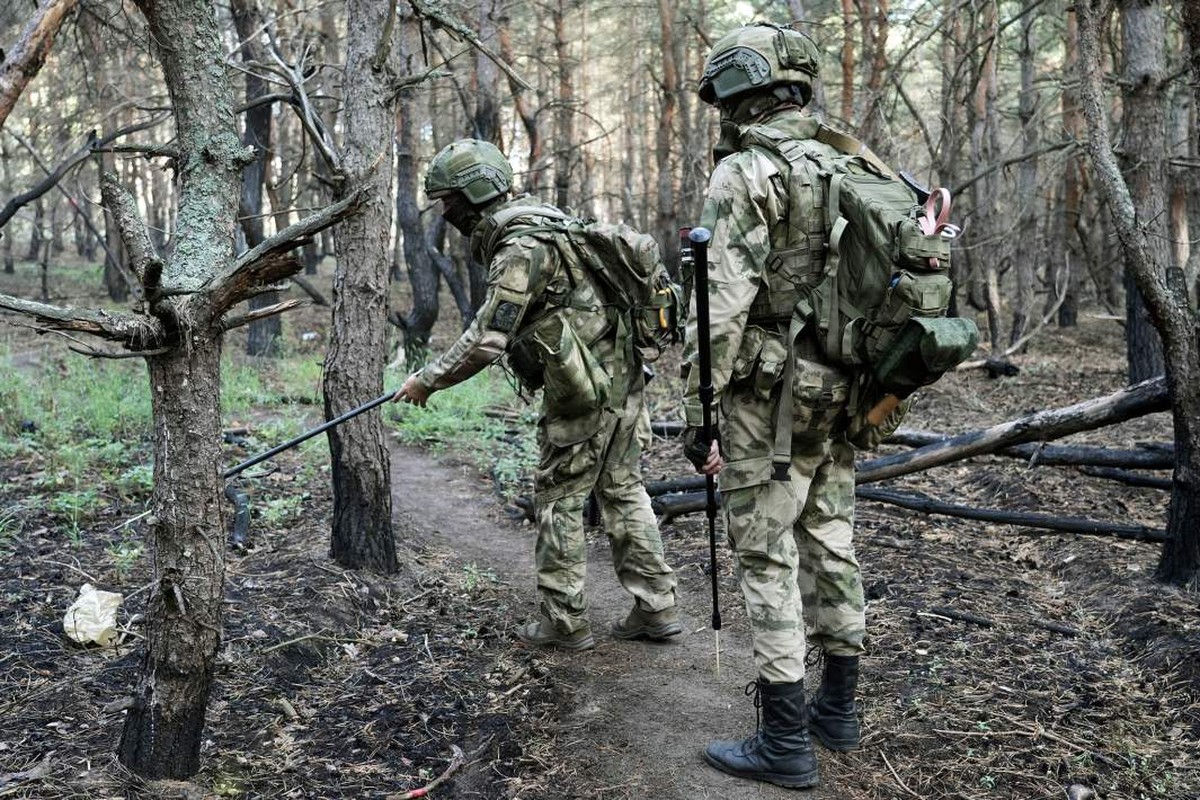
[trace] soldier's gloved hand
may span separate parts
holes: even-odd
[[[714,425],[712,432],[713,436],[711,443],[704,441],[702,429],[696,426],[687,426],[684,431],[682,437],[683,450],[685,456],[698,472],[706,474],[716,474],[723,465],[719,458],[719,447],[713,447],[719,443],[719,434]],[[717,453],[718,458],[714,459],[714,449]]]

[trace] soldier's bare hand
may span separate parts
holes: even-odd
[[[408,376],[400,390],[397,391],[394,397],[394,402],[404,401],[422,408],[426,406],[429,395],[431,394],[417,378],[417,374],[413,373]]]
[[[706,446],[699,428],[690,426],[685,429],[682,439],[684,455],[699,473],[710,475],[717,475],[724,466],[724,461],[720,454],[718,438],[714,437]]]
[[[697,469],[704,474],[715,476],[721,472],[725,465],[724,460],[720,453],[719,444],[715,438],[711,443],[708,455],[702,466]]]

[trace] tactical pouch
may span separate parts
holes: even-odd
[[[917,389],[935,381],[945,372],[969,357],[976,347],[978,334],[975,324],[971,320],[955,317],[924,318],[915,316],[906,322],[877,362],[873,374],[876,384],[881,390],[905,397]]]
[[[791,389],[793,398],[792,419],[792,434],[811,434],[828,435],[838,424],[849,399],[850,381],[845,372],[838,368],[796,357]]]
[[[562,315],[553,314],[534,328],[528,337],[542,365],[544,411],[548,416],[569,418],[583,415],[603,407],[608,403],[611,389],[611,378],[598,360],[579,337],[572,326]]]
[[[855,343],[867,363],[875,364],[891,347],[894,340],[913,318],[940,318],[949,303],[953,289],[951,279],[946,271],[930,271],[926,262],[924,270],[914,269],[901,269],[893,274],[883,299],[870,322],[860,319],[853,322],[861,331],[865,341]]]

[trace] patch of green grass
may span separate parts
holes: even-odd
[[[536,428],[537,408],[521,402],[502,370],[492,368],[476,375],[467,381],[434,394],[424,409],[402,403],[387,406],[392,411],[385,415],[403,443],[426,446],[436,452],[455,451],[470,459],[477,467],[492,474],[503,494],[510,495],[516,492],[522,479],[532,474],[537,462]],[[501,417],[486,412],[498,410],[504,413]]]
[[[12,436],[24,435],[38,440],[43,446],[54,448],[87,440],[118,442],[128,446],[149,436],[151,416],[150,398],[144,368],[133,361],[90,360],[67,352],[63,355],[44,358],[40,363],[15,368],[8,353],[0,355],[0,363],[8,377],[0,387],[0,429]]]
[[[229,353],[224,356],[222,367],[222,407],[225,415],[243,415],[256,407],[278,405],[282,399],[292,402],[303,399],[311,400],[318,408],[322,397],[321,375],[322,363],[310,354],[291,354],[285,351],[277,358],[249,358],[239,353]]]
[[[261,520],[273,528],[279,527],[283,524],[299,517],[306,505],[309,498],[306,494],[297,494],[268,499],[258,504],[256,509]]]

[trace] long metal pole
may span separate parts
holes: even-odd
[[[248,468],[270,458],[354,417],[391,400],[395,397],[396,392],[389,392],[371,401],[319,426],[227,470],[223,473],[222,477],[227,479],[236,475]]]
[[[702,405],[702,437],[704,442],[710,444],[713,438],[712,407],[714,392],[712,380],[711,353],[707,280],[708,263],[707,254],[711,233],[707,228],[695,227],[688,235],[692,245],[694,264],[694,277],[699,365],[699,398]],[[706,506],[710,551],[710,569],[712,600],[712,615],[711,622],[716,642],[717,674],[720,662],[719,632],[722,626],[719,608],[715,521],[717,508],[715,477],[706,473]]]

